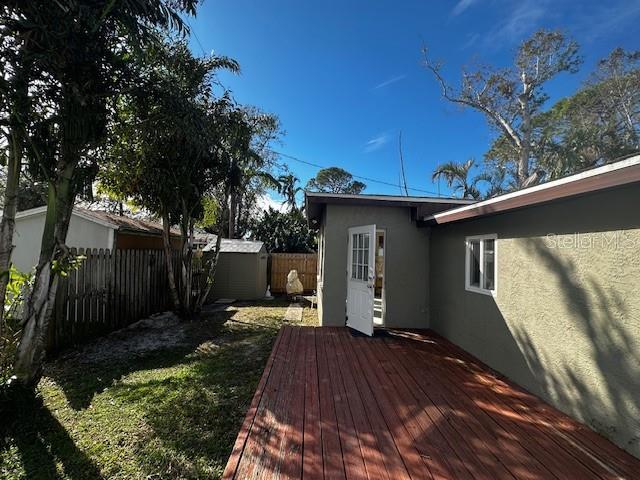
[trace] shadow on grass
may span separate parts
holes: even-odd
[[[165,368],[178,364],[201,343],[218,339],[224,331],[224,325],[234,313],[222,311],[211,315],[206,319],[180,324],[179,327],[185,329],[185,339],[179,344],[166,349],[161,347],[156,349],[138,354],[132,351],[130,356],[111,360],[107,357],[105,360],[87,363],[74,359],[67,361],[55,362],[47,368],[46,374],[50,377],[62,388],[71,407],[75,410],[81,410],[89,407],[95,394],[100,393],[111,386],[122,378],[136,371]]]
[[[16,410],[14,419],[10,424],[3,427],[0,442],[0,458],[4,452],[13,446],[17,449],[26,477],[31,480],[45,480],[61,478],[57,469],[57,465],[61,466],[63,478],[76,480],[87,479],[103,479],[98,468],[76,445],[65,429],[39,398],[22,401]]]
[[[153,430],[152,441],[144,445],[142,455],[149,471],[173,472],[171,478],[208,478],[221,474],[271,349],[273,338],[272,332],[255,331],[235,342],[218,347],[186,363],[184,373],[166,378],[149,380],[136,383],[119,385],[112,389],[112,394],[118,401],[141,403],[146,424]]]
[[[25,472],[27,478],[97,479],[105,476],[135,474],[136,478],[215,478],[221,474],[279,328],[282,324],[282,304],[270,304],[272,310],[263,305],[247,306],[209,313],[201,319],[172,326],[184,334],[179,343],[149,351],[130,352],[125,356],[90,358],[85,355],[86,349],[71,351],[47,365],[45,375],[67,399],[48,397],[51,387],[45,387],[43,393],[47,406],[61,410],[55,415],[43,405],[18,405],[20,412],[10,428],[4,429],[0,449],[0,461],[9,460],[12,464],[0,465],[0,472]],[[79,450],[74,441],[80,444],[99,442],[114,447],[95,455]],[[120,336],[105,342],[106,349],[121,340]],[[74,418],[72,426],[56,418]]]

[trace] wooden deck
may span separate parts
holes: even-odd
[[[433,333],[393,332],[382,338],[353,337],[346,328],[308,328],[284,327],[279,334],[222,478],[387,479],[545,479],[640,478],[640,462],[608,441],[517,386],[500,377],[467,353]]]

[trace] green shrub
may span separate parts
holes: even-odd
[[[9,281],[6,292],[4,310],[4,322],[0,336],[0,385],[4,385],[11,377],[13,370],[13,363],[21,332],[20,320],[22,308],[26,292],[31,285],[34,277],[32,273],[25,273],[21,272],[12,266],[9,273]]]

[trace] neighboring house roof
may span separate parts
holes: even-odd
[[[162,226],[160,223],[146,220],[132,218],[127,216],[123,216],[105,211],[98,211],[75,207],[74,213],[96,221],[102,221],[110,224],[116,229],[121,232],[144,233],[158,235],[162,235]],[[171,234],[179,234],[174,229]]]
[[[223,253],[260,253],[264,245],[262,241],[256,241],[240,239],[221,239],[220,252]],[[214,251],[216,244],[216,238],[214,238],[207,246],[203,248],[203,251]]]
[[[102,225],[124,233],[137,233],[155,235],[162,235],[162,226],[160,223],[147,220],[137,219],[104,211],[97,211],[75,206],[73,210],[73,214],[85,219]],[[16,219],[38,215],[46,213],[47,206],[42,206],[16,213]],[[172,228],[171,235],[180,235],[179,231]]]
[[[415,208],[419,218],[432,213],[475,202],[475,200],[449,198],[443,197],[430,197],[383,195],[353,194],[338,194],[315,192],[305,192],[305,205],[307,217],[310,223],[314,225],[318,224],[324,204],[332,204],[374,206],[405,207]]]
[[[627,159],[588,170],[556,180],[492,198],[481,202],[425,216],[423,219],[427,224],[436,225],[454,222],[496,214],[518,209],[607,189],[640,182],[640,155],[635,155]]]

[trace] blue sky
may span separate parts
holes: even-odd
[[[324,166],[339,166],[353,173],[395,184],[399,183],[398,131],[402,131],[407,182],[413,194],[448,193],[446,187],[431,183],[431,172],[438,163],[475,157],[480,161],[493,136],[480,113],[463,111],[443,101],[435,82],[421,65],[421,47],[426,44],[434,57],[445,61],[444,74],[452,82],[458,82],[461,67],[476,60],[498,66],[508,66],[518,43],[539,27],[560,28],[579,42],[585,61],[579,74],[558,76],[546,89],[553,100],[573,93],[598,61],[618,45],[631,50],[640,48],[637,24],[640,19],[640,0],[577,1],[555,0],[364,1],[360,0],[293,1],[205,0],[196,19],[189,20],[195,34],[191,38],[192,50],[198,54],[213,52],[233,57],[241,63],[242,75],[221,74],[220,79],[241,103],[252,104],[278,115],[286,132],[278,151]],[[283,162],[305,183],[318,169],[284,158]],[[367,193],[399,194],[399,188],[368,182]]]

